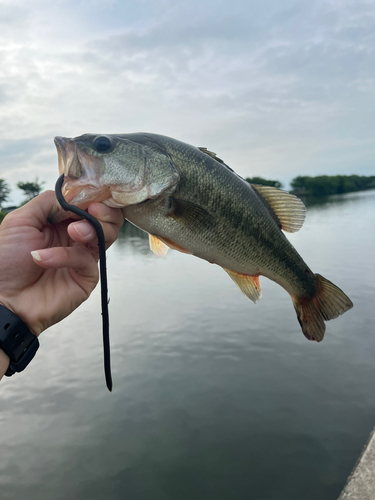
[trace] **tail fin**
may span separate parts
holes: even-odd
[[[316,282],[315,295],[311,298],[305,298],[301,299],[292,297],[293,302],[301,328],[307,339],[320,342],[324,338],[325,326],[324,321],[328,321],[337,317],[353,307],[353,303],[351,301],[342,290],[319,274],[315,274]]]

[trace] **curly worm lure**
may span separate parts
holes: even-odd
[[[95,228],[98,237],[100,278],[101,286],[102,327],[104,359],[104,368],[106,383],[108,390],[112,392],[112,382],[110,360],[109,324],[108,301],[108,294],[107,277],[106,264],[105,241],[102,227],[98,220],[91,215],[75,206],[67,203],[62,194],[61,190],[64,179],[64,173],[58,179],[55,186],[55,192],[58,201],[63,210],[72,212],[86,220]]]

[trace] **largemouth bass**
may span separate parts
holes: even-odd
[[[67,202],[85,210],[92,201],[100,201],[111,207],[121,207],[126,219],[149,234],[151,250],[160,257],[170,248],[198,257],[221,266],[249,299],[255,302],[261,297],[260,275],[264,276],[276,282],[290,294],[303,332],[308,340],[322,341],[325,330],[325,322],[341,315],[354,305],[342,290],[320,275],[313,273],[281,231],[296,232],[302,226],[305,215],[305,206],[297,197],[276,188],[249,184],[213,153],[204,148],[198,148],[168,137],[154,134],[137,133],[120,135],[104,135],[86,134],[72,139],[55,137],[59,163],[59,173],[66,175],[62,191]],[[57,205],[49,217],[51,222],[56,223],[70,216]]]

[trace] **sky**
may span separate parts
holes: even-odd
[[[54,136],[74,137],[86,133],[116,133],[149,132],[163,134],[213,151],[243,177],[256,176],[280,180],[286,188],[296,175],[347,174],[375,175],[375,0],[225,0],[53,0],[0,0],[0,178],[5,179],[12,190],[9,205],[22,201],[22,191],[15,186],[20,181],[44,181],[46,189],[53,189],[58,173]]]

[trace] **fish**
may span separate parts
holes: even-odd
[[[303,333],[307,339],[319,342],[323,339],[326,327],[325,322],[338,317],[353,307],[353,303],[343,291],[323,276],[313,273],[283,232],[296,232],[302,227],[306,211],[303,202],[292,194],[277,188],[248,183],[215,154],[206,148],[194,146],[166,136],[149,133],[116,134],[86,134],[73,138],[55,137],[55,143],[58,154],[59,175],[65,174],[62,192],[67,202],[85,210],[94,201],[122,209],[125,219],[149,234],[150,248],[160,258],[170,249],[193,255],[223,268],[238,287],[255,304],[261,297],[260,275],[270,279],[285,289],[290,295]],[[56,223],[75,215],[63,211],[57,202],[49,217],[50,223]]]

